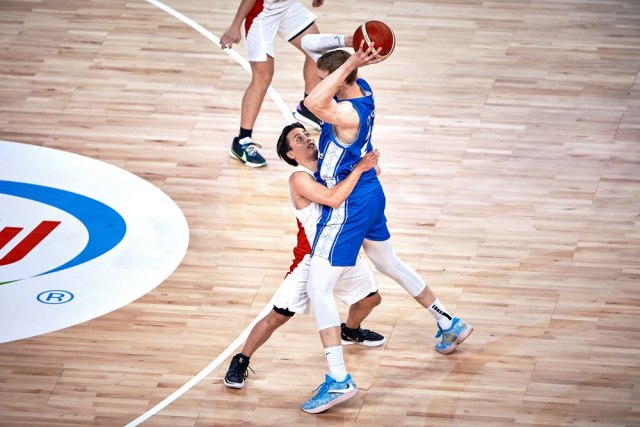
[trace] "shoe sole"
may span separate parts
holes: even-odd
[[[224,385],[230,388],[238,389],[242,389],[244,387],[244,383],[231,383],[227,382],[226,377],[223,381]]]
[[[294,118],[300,122],[311,127],[312,128],[317,131],[321,131],[321,126],[320,126],[315,122],[314,121],[307,118],[301,114],[294,110],[293,114]]]
[[[344,346],[355,345],[361,345],[367,347],[376,347],[380,346],[384,344],[385,340],[379,341],[365,341],[361,342],[351,341],[341,340],[341,344]]]
[[[243,159],[239,157],[231,150],[230,149],[229,155],[230,153],[230,157],[239,161],[245,165],[252,168],[258,168],[266,166],[267,164],[266,162],[264,163],[259,164],[247,162],[243,160]]]
[[[325,411],[329,409],[358,395],[360,390],[356,388],[356,389],[339,397],[328,403],[309,410],[302,408],[303,411],[307,413],[314,414],[320,413]]]
[[[473,327],[469,325],[468,329],[458,336],[455,342],[445,350],[443,351],[436,349],[439,353],[447,355],[448,354],[452,353],[457,347],[459,345],[463,343],[473,331]]]

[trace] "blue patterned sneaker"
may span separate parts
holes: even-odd
[[[266,166],[267,162],[257,150],[256,147],[260,147],[262,146],[252,141],[250,137],[246,137],[240,140],[236,136],[232,142],[232,146],[230,152],[231,157],[238,159],[247,166],[256,168]]]
[[[442,354],[449,354],[455,350],[457,346],[463,342],[471,333],[473,331],[473,327],[467,324],[460,319],[455,317],[450,328],[446,330],[442,330],[438,324],[438,331],[435,336],[436,339],[442,337],[441,342],[435,345],[435,349]]]
[[[308,127],[315,129],[317,131],[321,130],[322,121],[317,117],[309,110],[306,107],[301,100],[293,114],[295,119]]]
[[[359,392],[357,386],[348,374],[345,380],[341,382],[336,381],[327,374],[325,378],[325,382],[318,387],[319,391],[313,398],[303,403],[302,408],[303,411],[314,414],[322,412],[338,404],[348,400],[356,396]]]

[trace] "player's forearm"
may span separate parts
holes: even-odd
[[[242,0],[239,6],[231,25],[239,27],[240,26],[255,4],[256,0]]]
[[[341,205],[349,196],[351,194],[363,172],[361,169],[355,168],[345,179],[329,190],[330,194],[329,202],[324,204],[335,209]]]
[[[347,77],[355,68],[352,61],[349,59],[335,71],[319,82],[309,95],[305,98],[304,103],[306,107],[322,120],[329,123],[335,123],[334,118],[337,108],[337,103],[333,98],[337,92],[340,85],[344,82]]]

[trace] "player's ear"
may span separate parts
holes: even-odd
[[[295,160],[295,156],[292,151],[288,151],[286,154],[288,158]]]

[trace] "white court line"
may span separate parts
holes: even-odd
[[[271,302],[263,308],[261,312],[243,332],[217,357],[206,367],[199,373],[181,387],[152,408],[125,426],[128,427],[138,426],[138,425],[154,415],[177,399],[183,394],[194,386],[207,376],[239,346],[245,341],[254,325],[265,316],[266,316],[271,309]]]
[[[208,30],[196,22],[186,16],[157,0],[145,0],[149,3],[166,12],[198,32],[219,47],[220,47],[220,41],[218,37],[213,34]],[[291,111],[281,97],[271,85],[269,85],[267,93],[280,110],[284,117],[287,124],[292,123],[296,121]],[[252,73],[249,63],[233,49],[224,49],[223,51],[229,55],[250,74]]]
[[[128,427],[134,427],[148,419],[173,402],[207,376],[230,355],[238,347],[245,341],[254,325],[269,313],[271,309],[272,304],[271,300],[262,310],[260,313],[242,333],[219,355],[207,366],[199,373],[181,387],[152,408],[125,426]],[[196,22],[159,1],[155,0],[146,0],[146,1],[173,16],[198,32],[218,46],[220,46],[219,38]],[[291,123],[295,121],[292,113],[281,97],[271,85],[267,92],[282,113],[287,123]],[[224,49],[223,51],[228,54],[238,62],[245,70],[251,74],[251,69],[249,63],[233,49]]]

